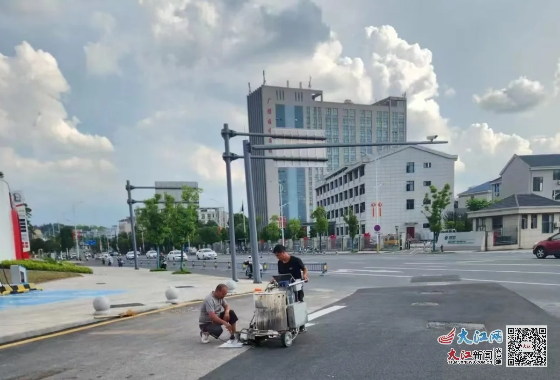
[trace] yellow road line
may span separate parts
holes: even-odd
[[[52,333],[36,337],[34,337],[11,343],[0,345],[0,350],[15,347],[48,339],[58,337],[99,327],[140,317],[155,314],[191,305],[199,304],[203,300],[198,300],[194,301],[190,301],[159,309],[144,312],[133,316],[110,319],[110,320],[100,322],[96,322],[86,325],[62,331]],[[235,298],[255,293],[251,291],[249,292],[241,293],[227,296],[227,299]]]

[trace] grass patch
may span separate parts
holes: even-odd
[[[0,263],[0,268],[9,269],[11,265],[20,265],[24,267],[29,271],[57,272],[77,273],[84,274],[92,274],[93,270],[89,267],[79,266],[70,263],[56,262],[50,262],[34,260],[5,260]]]
[[[191,274],[191,272],[185,269],[180,269],[182,270],[178,270],[171,273],[173,274]]]
[[[150,269],[150,272],[163,272],[167,271],[167,269],[159,268],[153,268],[155,269]]]
[[[43,283],[56,280],[75,277],[81,277],[81,274],[78,273],[68,272],[37,271],[31,270],[27,272],[28,276],[28,282],[33,283]],[[11,276],[9,270],[0,270],[0,282],[11,284]]]

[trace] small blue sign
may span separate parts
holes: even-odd
[[[375,225],[374,230],[377,232],[379,232],[381,229],[380,225]]]
[[[86,242],[86,244],[92,246],[96,245],[96,240],[90,240]]]

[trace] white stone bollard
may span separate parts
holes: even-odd
[[[226,286],[228,287],[228,293],[235,293],[235,291],[237,287],[237,283],[231,279],[226,282]]]
[[[175,304],[179,303],[179,294],[180,294],[178,289],[172,286],[170,286],[166,289],[165,294],[165,295],[167,299],[167,303]]]
[[[102,296],[94,298],[93,302],[93,306],[94,310],[95,310],[94,315],[106,315],[109,313],[110,305],[110,300],[105,296]]]

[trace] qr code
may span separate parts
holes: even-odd
[[[508,325],[506,328],[506,367],[547,367],[547,325]]]

